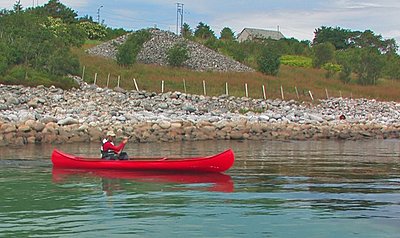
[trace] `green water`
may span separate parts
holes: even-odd
[[[177,156],[213,154],[232,146],[235,152],[236,160],[234,167],[223,175],[197,175],[116,173],[89,171],[61,171],[52,169],[50,161],[52,146],[34,146],[19,148],[0,148],[0,237],[292,237],[400,237],[400,140],[384,141],[338,142],[333,141],[311,142],[204,142],[153,144],[129,144],[128,154]],[[67,152],[84,155],[98,155],[98,144],[85,145],[63,145],[57,147]]]

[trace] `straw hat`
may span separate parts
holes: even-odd
[[[107,133],[107,137],[110,136],[114,137],[117,135],[112,131],[108,131]]]

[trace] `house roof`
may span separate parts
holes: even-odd
[[[267,39],[270,38],[276,40],[278,40],[286,37],[279,31],[273,30],[268,30],[252,28],[244,28],[240,34],[239,35],[246,31],[253,37],[259,38],[263,38]]]

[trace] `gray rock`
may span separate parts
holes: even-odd
[[[58,102],[64,100],[64,96],[62,95],[54,95],[52,98],[52,99],[54,102]]]
[[[4,104],[1,104],[0,102],[0,110],[7,110],[8,108],[8,106]]]
[[[26,111],[20,111],[19,116],[19,120],[21,121],[34,120],[36,119],[34,114],[32,112]]]
[[[169,129],[171,127],[171,123],[167,121],[163,121],[158,124],[160,128],[165,129]]]
[[[69,125],[78,124],[79,122],[78,120],[71,117],[67,117],[67,118],[59,120],[57,123],[58,125],[62,126]]]
[[[145,103],[143,106],[145,110],[150,111],[154,110],[153,109],[153,105],[149,103]]]
[[[158,108],[163,109],[168,109],[169,107],[170,106],[166,103],[160,103],[159,105],[158,103]]]
[[[116,119],[119,121],[126,121],[127,120],[125,116],[121,115],[122,116],[118,116]]]
[[[310,114],[308,115],[310,120],[315,121],[320,123],[324,122],[324,119],[321,117],[317,115],[313,114]]]
[[[272,118],[274,118],[276,120],[282,119],[282,115],[280,114],[273,114]]]
[[[27,103],[28,107],[37,108],[38,106],[38,100],[39,99],[35,98],[31,100]]]
[[[20,101],[15,97],[11,96],[12,97],[7,98],[7,104],[10,105],[19,105]]]
[[[40,122],[44,123],[45,124],[50,123],[48,122],[52,122],[56,123],[58,120],[54,117],[45,116],[45,118],[44,116],[41,120],[40,118]]]
[[[264,122],[266,122],[270,120],[270,117],[266,115],[261,115],[258,117],[259,121]]]
[[[197,108],[192,105],[188,104],[186,105],[185,105],[181,108],[185,111],[191,113],[197,111]]]

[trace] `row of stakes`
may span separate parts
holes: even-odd
[[[205,80],[202,81],[203,91],[203,95],[206,96],[207,94],[206,88],[206,84]],[[267,98],[265,85],[262,85],[262,91],[264,100],[268,99]],[[247,83],[244,84],[245,92],[245,97],[249,97],[249,92]],[[133,81],[136,91],[139,91],[139,88],[137,82],[135,78],[133,78]],[[225,94],[229,96],[229,89],[227,81],[225,84]],[[162,80],[161,83],[161,93],[164,93],[165,85],[164,80]],[[285,100],[283,86],[280,87],[281,96],[282,100]],[[308,89],[308,94],[310,97],[312,101],[314,101],[314,97],[311,91],[309,90]],[[186,82],[184,78],[183,80],[183,84],[184,92],[187,93],[186,84]],[[109,85],[110,79],[110,74],[108,74],[106,86],[108,89]],[[98,73],[95,73],[94,78],[94,85],[96,85],[97,81]],[[298,90],[296,86],[295,87],[296,96],[298,100],[300,99]],[[121,77],[119,76],[118,75],[117,84],[118,89],[120,86],[120,81]],[[326,98],[329,99],[329,96],[328,91],[325,87]],[[84,79],[85,67],[83,69],[82,79]],[[341,98],[343,94],[339,91],[340,95]]]

